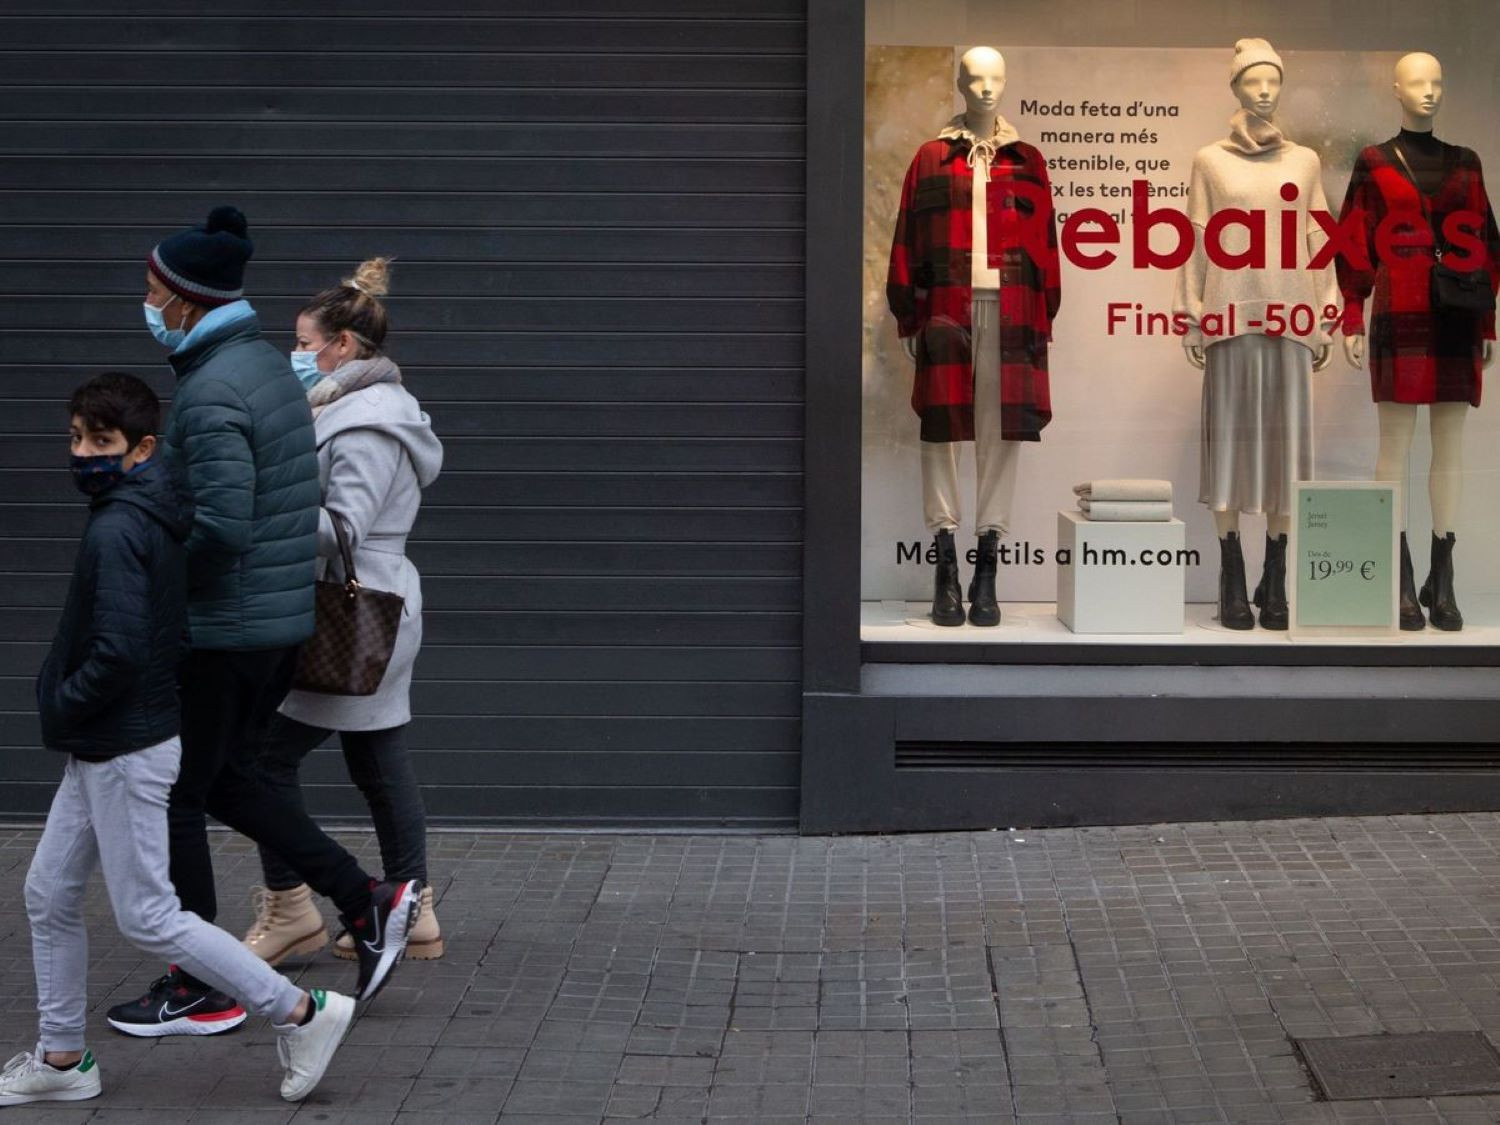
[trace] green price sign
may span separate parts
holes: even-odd
[[[1298,484],[1296,491],[1296,509],[1288,560],[1293,631],[1339,634],[1394,630],[1397,624],[1397,486],[1387,483],[1331,482]]]

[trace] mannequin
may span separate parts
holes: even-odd
[[[1005,60],[995,48],[976,47],[963,55],[956,80],[966,109],[919,149],[905,176],[890,261],[886,295],[906,352],[917,364],[911,405],[921,420],[921,463],[925,521],[934,538],[936,561],[931,619],[941,626],[997,626],[1001,617],[995,588],[999,539],[1007,531],[1015,493],[1020,442],[1037,440],[1051,416],[1046,349],[1061,296],[1052,195],[1042,154],[1023,142],[998,111],[1006,83]],[[958,480],[959,442],[976,443],[978,555],[965,616],[954,535],[962,519]]]
[[[1242,108],[1231,118],[1231,136],[1201,149],[1195,156],[1187,206],[1197,237],[1194,253],[1179,272],[1173,310],[1186,315],[1193,329],[1182,339],[1189,364],[1203,371],[1200,501],[1212,510],[1220,545],[1218,619],[1223,627],[1240,630],[1254,628],[1240,536],[1241,513],[1264,514],[1267,522],[1265,562],[1253,601],[1263,629],[1287,629],[1286,554],[1295,482],[1312,477],[1311,374],[1329,363],[1331,323],[1319,323],[1308,337],[1266,335],[1267,306],[1279,302],[1285,309],[1304,304],[1319,311],[1336,302],[1333,270],[1308,271],[1304,265],[1327,241],[1307,212],[1327,209],[1317,153],[1288,141],[1273,121],[1282,91],[1283,63],[1268,41],[1240,39],[1231,60],[1231,87]],[[1214,217],[1234,208],[1271,214],[1296,210],[1299,268],[1281,269],[1272,250],[1265,266],[1226,268],[1209,260],[1204,232]],[[1231,223],[1221,227],[1218,239],[1226,251],[1242,254],[1249,245],[1244,229]],[[1219,320],[1231,306],[1235,312],[1235,336]]]
[[[1500,276],[1500,244],[1477,157],[1470,150],[1438,141],[1432,131],[1443,97],[1441,64],[1431,54],[1411,53],[1397,61],[1392,88],[1403,118],[1397,137],[1362,151],[1355,165],[1340,218],[1362,210],[1370,270],[1340,258],[1337,270],[1346,305],[1343,350],[1352,367],[1362,369],[1367,350],[1363,304],[1374,293],[1368,348],[1372,393],[1378,407],[1379,437],[1375,479],[1404,483],[1419,404],[1428,405],[1432,454],[1429,482],[1432,522],[1429,575],[1418,595],[1406,532],[1400,538],[1400,627],[1406,631],[1425,628],[1422,606],[1428,605],[1432,626],[1445,631],[1461,630],[1463,621],[1453,590],[1453,555],[1461,494],[1463,426],[1471,406],[1479,406],[1482,372],[1493,360],[1495,328],[1493,311],[1487,316],[1433,309],[1430,298],[1431,240],[1427,210],[1438,221],[1460,209],[1482,217],[1492,292]],[[1382,219],[1395,212],[1409,217],[1409,226],[1394,239],[1396,263],[1380,261],[1374,234]]]

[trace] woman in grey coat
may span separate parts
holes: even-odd
[[[293,366],[307,391],[313,413],[322,498],[318,544],[320,576],[329,571],[342,578],[333,518],[341,518],[347,531],[358,578],[364,587],[400,593],[405,603],[392,658],[375,695],[358,697],[291,691],[264,736],[260,758],[266,780],[301,799],[298,772],[303,757],[337,731],[349,773],[369,804],[387,878],[427,878],[425,811],[406,742],[412,672],[422,635],[420,576],[405,554],[406,540],[418,513],[422,490],[437,478],[444,452],[417,400],[403,386],[399,367],[381,351],[388,323],[381,299],[388,290],[388,259],[376,258],[361,264],[352,278],[315,296],[298,317]],[[277,854],[261,849],[266,888],[258,888],[257,917],[244,942],[272,965],[291,955],[317,952],[329,936],[308,888]],[[442,956],[443,944],[428,888],[406,950],[411,958],[430,959]],[[352,939],[345,935],[334,952],[352,959]]]

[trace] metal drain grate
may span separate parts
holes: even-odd
[[[1500,769],[1500,747],[1494,744],[1370,745],[1258,743],[1117,743],[898,741],[895,747],[895,766],[897,770],[1176,769],[1332,770],[1343,771],[1488,771]]]
[[[1500,1055],[1484,1034],[1477,1032],[1443,1032],[1295,1040],[1327,1100],[1352,1100],[1482,1094],[1500,1092]]]

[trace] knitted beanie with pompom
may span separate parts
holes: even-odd
[[[248,223],[243,213],[232,205],[213,208],[202,226],[189,229],[166,238],[153,249],[148,259],[148,267],[165,286],[184,299],[204,307],[217,307],[243,298],[243,269],[253,254],[253,243],[248,236]]]

